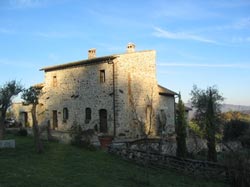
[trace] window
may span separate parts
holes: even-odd
[[[91,118],[91,108],[86,108],[85,111],[85,123],[88,124],[90,122]]]
[[[53,76],[53,87],[57,87],[57,77],[55,76]]]
[[[63,108],[63,120],[67,120],[69,115],[68,114],[68,108]]]
[[[104,83],[105,81],[105,70],[100,70],[100,83]]]

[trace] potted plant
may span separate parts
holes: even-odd
[[[101,148],[103,149],[107,149],[108,146],[112,143],[113,137],[113,136],[105,134],[102,134],[98,136],[98,137],[100,144]]]

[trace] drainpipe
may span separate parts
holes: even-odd
[[[113,121],[114,119],[113,124],[114,122],[113,126],[114,124],[113,129],[114,127],[113,131],[114,129],[113,133],[114,139],[116,136],[116,102],[115,98],[116,94],[115,85],[115,63],[116,62],[112,61],[112,65],[113,77]]]

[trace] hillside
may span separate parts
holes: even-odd
[[[233,111],[238,111],[246,114],[250,114],[250,106],[240,105],[224,104],[223,103],[221,110],[224,114],[224,112]],[[194,115],[194,111],[196,110],[192,109],[189,113],[189,119],[191,119]],[[192,108],[191,105],[191,103],[186,103],[185,105],[188,107]]]
[[[208,187],[212,186],[214,187],[229,186],[221,182],[210,179],[210,180],[189,176],[169,170],[165,169],[143,167],[134,163],[123,160],[119,157],[100,150],[90,151],[63,144],[44,142],[45,148],[45,152],[42,154],[35,153],[33,145],[33,139],[30,137],[16,137],[12,136],[8,138],[16,140],[16,149],[0,149],[0,163],[1,167],[0,174],[0,187],[24,187],[30,187],[38,186],[55,187],[81,186],[102,187],[134,187],[147,186],[160,187],[164,186],[179,187],[183,186],[188,187],[193,187],[197,186]]]

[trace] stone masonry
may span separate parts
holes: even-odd
[[[39,113],[43,113],[43,118],[39,120],[40,124],[44,120],[50,120],[53,129],[58,130],[67,131],[74,123],[79,124],[85,129],[93,129],[100,135],[109,135],[122,138],[136,138],[141,136],[143,130],[152,136],[159,135],[159,129],[161,124],[159,122],[159,116],[164,114],[166,119],[164,123],[165,128],[163,129],[165,133],[170,133],[174,132],[175,111],[175,97],[176,93],[158,85],[156,75],[156,51],[152,50],[139,51],[135,51],[135,44],[129,43],[127,47],[127,53],[101,57],[96,57],[96,49],[89,49],[88,59],[70,63],[47,67],[41,69],[45,74],[45,80],[42,86],[42,94],[40,98],[41,110]]]

